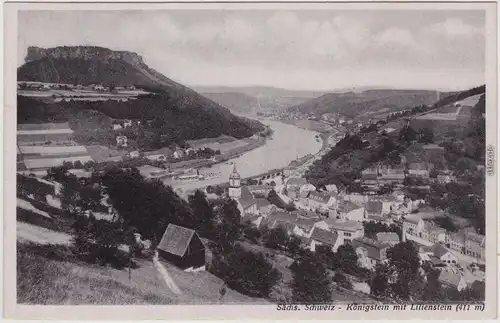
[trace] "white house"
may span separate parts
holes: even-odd
[[[118,130],[122,129],[122,126],[119,124],[113,124],[113,130]]]
[[[127,143],[128,140],[126,136],[117,136],[116,138],[117,146],[120,147],[127,147],[128,144]]]
[[[360,222],[354,221],[335,220],[335,219],[328,218],[315,223],[314,227],[335,232],[338,234],[337,244],[334,246],[335,252],[339,245],[346,244],[350,244],[354,238],[360,238],[364,236],[364,227]]]
[[[306,205],[312,210],[316,210],[317,209],[325,211],[331,209],[336,209],[337,203],[337,199],[329,193],[312,191],[307,195],[307,200],[304,200]]]
[[[307,197],[309,193],[309,192],[316,191],[316,187],[313,185],[309,183],[302,185],[299,190],[301,197]]]
[[[127,153],[128,157],[133,158],[138,158],[140,155],[139,151],[131,151],[133,152],[129,152],[128,155]]]
[[[445,243],[446,241],[446,229],[442,228],[437,225],[432,221],[424,221],[424,225],[423,229],[421,233],[421,237],[426,240],[432,243]]]
[[[445,247],[442,245],[437,243],[430,247],[421,247],[425,250],[423,251],[438,259],[445,264],[449,265],[458,263],[458,257]]]
[[[123,123],[123,127],[126,128],[131,127],[132,125],[132,121],[130,120],[125,120]]]
[[[179,148],[174,151],[173,156],[176,159],[180,159],[184,157],[185,156],[185,152],[181,149]]]
[[[309,245],[309,249],[314,252],[318,245],[325,245],[331,247],[335,253],[338,246],[338,235],[334,232],[315,227],[314,227],[311,233]]]
[[[405,215],[403,222],[403,231],[408,235],[420,237],[421,233],[424,228],[424,222],[420,216],[416,214],[410,214],[406,216]]]
[[[378,264],[383,263],[387,261],[387,249],[391,247],[389,244],[374,240],[365,238],[357,238],[352,241],[352,245],[358,257],[358,262],[360,266],[372,270]]]

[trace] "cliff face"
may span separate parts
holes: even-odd
[[[111,60],[122,60],[134,66],[140,67],[139,66],[144,65],[143,58],[139,55],[137,53],[125,51],[114,51],[106,48],[91,46],[62,46],[64,47],[47,48],[33,47],[29,47],[27,51],[27,55],[25,58],[25,62],[27,63],[45,58],[61,59],[82,59],[84,60],[97,59],[103,62],[107,62]]]

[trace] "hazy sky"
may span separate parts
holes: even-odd
[[[229,86],[260,85],[297,89],[325,90],[357,86],[378,86],[404,88],[447,89],[462,89],[484,83],[485,60],[484,11],[400,11],[390,10],[352,11],[267,11],[257,10],[247,11],[171,10],[166,11],[32,11],[19,13],[18,65],[23,64],[27,46],[52,47],[66,45],[95,45],[117,50],[127,50],[139,53],[148,65],[175,80],[188,85],[225,85]]]

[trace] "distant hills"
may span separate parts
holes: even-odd
[[[441,98],[449,94],[435,91],[419,90],[405,90],[383,89],[367,90],[359,92],[333,93],[328,93],[321,96],[304,102],[290,108],[290,111],[297,112],[313,116],[320,116],[325,113],[332,113],[341,115],[350,118],[367,118],[376,117],[380,115],[385,115],[389,113],[412,108],[419,105],[429,105],[433,104]]]
[[[170,79],[146,65],[141,56],[136,53],[123,51],[114,51],[103,47],[85,46],[47,48],[29,47],[25,61],[27,62],[17,69],[18,81],[36,81],[50,83],[81,84],[79,85],[100,84],[108,86],[120,86],[133,85],[157,94],[153,96],[143,97],[125,102],[92,103],[88,102],[63,102],[50,104],[46,107],[38,105],[36,118],[57,119],[73,118],[67,111],[76,109],[73,114],[83,110],[94,110],[110,118],[120,118],[154,120],[155,128],[147,129],[145,136],[167,137],[166,142],[171,142],[210,137],[217,137],[224,134],[238,138],[247,137],[265,129],[263,125],[256,121],[235,116],[227,109],[193,90]],[[18,106],[18,114],[24,116],[17,122],[35,122],[25,106]],[[50,111],[50,116],[44,115],[44,111]],[[59,112],[66,116],[53,116]]]
[[[279,88],[263,86],[244,86],[240,87],[218,86],[193,86],[193,88],[200,93],[240,93],[244,94],[248,96],[257,97],[297,97],[304,98],[308,99],[318,97],[326,93],[319,91],[295,90],[291,90]]]

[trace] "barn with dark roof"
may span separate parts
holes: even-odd
[[[169,224],[157,248],[158,250],[158,255],[165,260],[182,269],[186,269],[191,268],[196,269],[205,266],[205,247],[195,230],[173,224]]]

